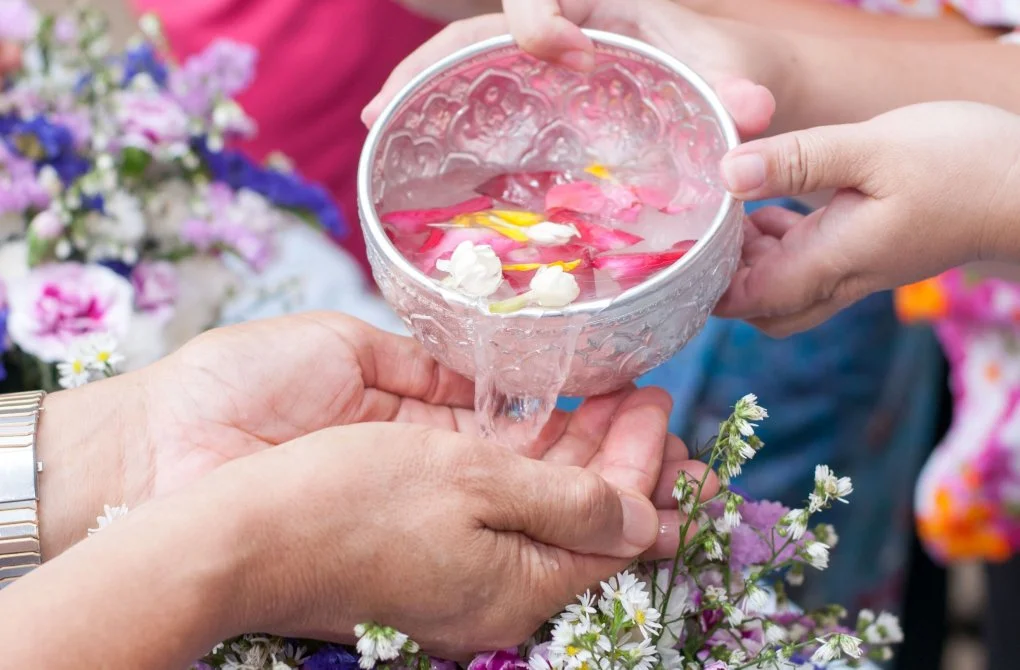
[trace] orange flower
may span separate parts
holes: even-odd
[[[898,316],[903,321],[907,323],[922,321],[932,321],[943,318],[948,314],[948,299],[939,282],[939,278],[933,278],[897,289],[895,293],[895,304]]]
[[[961,504],[958,500],[954,510],[953,495],[943,486],[936,492],[934,509],[929,515],[918,515],[918,532],[923,541],[937,548],[944,559],[952,561],[978,558],[1001,563],[1010,558],[1011,552],[1007,538],[994,527],[994,509],[986,503]]]

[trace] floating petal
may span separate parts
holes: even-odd
[[[546,195],[550,188],[570,181],[570,177],[564,173],[560,172],[547,171],[545,172],[525,172],[500,175],[484,183],[474,190],[479,193],[498,201],[535,211],[543,209]]]
[[[548,221],[573,225],[578,231],[581,241],[599,252],[619,250],[635,245],[643,241],[642,237],[595,223],[588,217],[577,212],[561,209],[548,212]]]
[[[625,187],[612,183],[596,184],[588,182],[575,182],[556,186],[550,189],[546,196],[546,210],[565,209],[592,215],[629,222],[636,221],[641,209],[641,204],[630,190]]]
[[[643,281],[652,274],[673,264],[685,255],[693,245],[694,241],[683,241],[667,251],[642,253],[603,254],[593,258],[592,263],[595,268],[606,272],[624,288],[629,288]]]
[[[481,196],[449,207],[412,210],[404,210],[392,212],[382,215],[381,219],[383,223],[391,227],[401,234],[412,234],[426,232],[428,225],[449,222],[460,216],[491,209],[494,204],[493,200],[486,196]]]

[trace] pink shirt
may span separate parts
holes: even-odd
[[[351,232],[342,243],[364,264],[364,246],[358,225],[355,184],[358,158],[366,133],[359,117],[362,109],[378,91],[390,72],[405,56],[436,32],[438,25],[414,15],[389,0],[132,0],[135,10],[156,12],[163,20],[172,47],[178,57],[186,57],[203,48],[216,37],[227,37],[253,45],[259,52],[256,83],[239,98],[242,105],[260,126],[257,138],[241,146],[254,158],[261,160],[270,151],[281,151],[292,159],[305,176],[328,187],[340,205]]]

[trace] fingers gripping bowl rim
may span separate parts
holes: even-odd
[[[371,130],[360,160],[358,180],[359,212],[375,277],[384,295],[413,333],[439,361],[472,378],[475,364],[469,348],[479,319],[500,319],[501,328],[539,343],[570,321],[585,320],[564,392],[587,395],[616,389],[665,360],[700,330],[736,268],[741,237],[742,205],[725,191],[718,178],[718,160],[739,143],[737,132],[720,99],[700,76],[676,59],[641,41],[610,33],[586,30],[596,45],[597,67],[589,74],[571,73],[521,53],[509,35],[487,39],[442,59],[410,81],[385,108]],[[591,160],[593,150],[600,156],[639,158],[645,151],[666,157],[678,174],[693,173],[717,192],[718,206],[695,246],[678,262],[615,297],[579,302],[557,310],[528,308],[510,315],[484,315],[475,301],[430,279],[399,252],[384,231],[378,209],[386,191],[410,179],[473,166],[498,165],[510,171],[539,163]],[[539,382],[518,370],[515,383],[530,386]],[[504,353],[528,357],[520,344]]]

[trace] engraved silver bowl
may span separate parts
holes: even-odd
[[[719,185],[718,166],[723,155],[738,144],[737,131],[719,99],[705,81],[676,59],[640,41],[610,33],[587,31],[597,46],[597,68],[590,74],[569,72],[525,55],[507,35],[484,41],[441,60],[409,83],[386,109],[372,130],[362,154],[358,180],[360,215],[374,277],[383,294],[413,334],[439,362],[472,379],[483,365],[490,385],[519,397],[546,396],[562,381],[562,394],[588,396],[614,391],[667,360],[701,330],[737,267],[741,238],[742,206]],[[475,302],[427,277],[400,254],[385,234],[377,211],[389,190],[412,180],[458,170],[496,166],[505,171],[585,166],[594,162],[612,165],[645,163],[706,185],[713,198],[698,244],[677,263],[615,298],[576,303],[558,311],[531,309],[500,317],[483,312]]]

